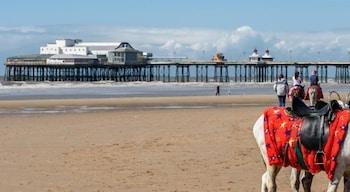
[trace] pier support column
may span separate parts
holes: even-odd
[[[205,80],[206,78],[206,82],[208,82],[209,81],[208,76],[208,65],[205,65],[206,75]]]
[[[326,64],[325,69],[325,83],[329,82],[328,81],[328,67]]]
[[[220,82],[223,82],[223,66],[221,64],[220,69]]]
[[[187,67],[186,65],[187,71],[187,76],[186,74],[187,80],[187,82],[190,82],[190,65],[188,65]]]
[[[235,76],[234,79],[236,83],[237,81],[237,65],[235,65]]]
[[[199,80],[199,70],[198,72],[199,68],[198,70],[199,66],[197,64],[196,66],[196,82],[200,81]]]
[[[239,68],[239,82],[242,82],[242,66],[240,63]]]
[[[217,67],[215,64],[214,69],[214,81],[217,82],[218,82],[217,73]]]
[[[171,72],[170,67],[170,65],[168,65],[168,82],[170,82],[171,81],[170,76]]]
[[[184,76],[184,66],[181,66],[181,82],[184,82],[185,81]]]
[[[253,66],[249,65],[249,82],[253,81],[252,80],[252,67]]]
[[[247,67],[248,66],[244,65],[244,82],[247,82]]]

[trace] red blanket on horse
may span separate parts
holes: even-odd
[[[300,169],[305,166],[312,174],[321,171],[321,167],[315,163],[315,159],[316,151],[309,151],[300,144],[298,133],[303,122],[301,118],[289,115],[283,107],[272,107],[265,110],[264,115],[264,122],[265,142],[267,151],[268,159],[270,165],[291,166]],[[336,166],[336,158],[340,150],[345,137],[350,119],[350,112],[347,110],[341,110],[336,112],[334,122],[333,120],[329,127],[329,136],[325,145],[324,150],[325,154],[323,160],[325,170],[329,179],[332,180]],[[300,162],[300,157],[298,161],[297,149],[302,152],[303,162]]]
[[[320,86],[316,85],[311,85],[313,86],[309,86],[305,94],[305,98],[303,99],[307,100],[311,99],[309,98],[309,94],[308,94],[310,89],[313,88],[315,88],[317,92],[317,100],[323,99],[324,98],[322,90]]]

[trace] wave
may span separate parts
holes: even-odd
[[[120,82],[108,81],[86,82],[55,82],[45,81],[43,82],[2,82],[0,86],[0,99],[10,100],[17,99],[64,99],[87,98],[101,98],[124,97],[142,97],[165,96],[206,96],[215,95],[216,91],[216,86],[220,85],[221,89],[221,95],[250,95],[263,94],[272,95],[276,94],[272,91],[273,82],[255,83],[257,82],[223,82],[225,83],[211,82],[207,83],[201,82],[188,82],[184,83],[172,82]],[[323,91],[326,92],[332,90],[340,92],[349,92],[350,85],[344,84],[338,84],[334,81],[330,81],[326,84],[322,84]]]
[[[206,83],[202,82],[160,82],[156,81],[150,82],[143,82],[139,81],[135,82],[121,82],[107,81],[85,82],[53,82],[49,81],[37,82],[29,82],[25,81],[7,82],[5,81],[0,83],[0,89],[16,89],[29,88],[27,89],[34,88],[82,88],[113,87],[151,87],[155,86],[164,87],[211,87],[215,85],[230,86],[238,87],[247,86],[262,87],[273,84],[269,82],[263,83],[247,82],[243,83],[229,82],[224,82],[220,83],[216,82],[210,82]]]

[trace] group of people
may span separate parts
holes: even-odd
[[[309,99],[308,92],[307,90],[305,94],[303,83],[303,80],[298,71],[296,71],[292,79],[292,85],[293,85],[290,89],[287,80],[285,79],[283,74],[278,75],[278,79],[274,84],[273,88],[277,95],[278,99],[279,106],[284,107],[286,104],[286,97],[288,96],[290,100],[290,101],[294,98],[292,97],[297,97],[308,100]],[[309,79],[310,83],[310,87],[316,87],[318,93],[318,99],[323,98],[322,91],[320,86],[318,77],[317,72],[315,69]]]

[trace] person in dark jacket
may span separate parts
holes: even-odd
[[[220,87],[221,86],[217,85],[216,90],[216,96],[220,96]]]
[[[310,79],[310,86],[315,85],[319,85],[319,81],[318,77],[317,72],[315,69],[312,74],[312,76],[311,74],[309,81]]]

